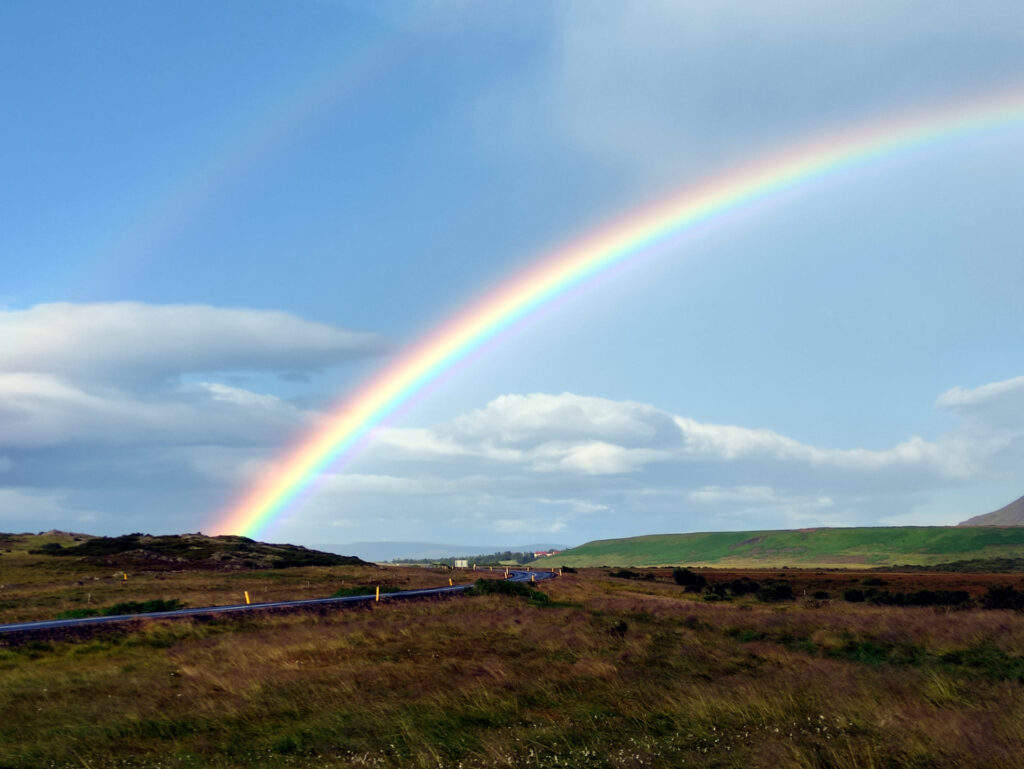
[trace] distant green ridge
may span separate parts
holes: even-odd
[[[857,568],[897,565],[928,565],[974,559],[1024,557],[1024,527],[858,527],[651,535],[618,539],[597,540],[536,561],[536,565],[597,566],[639,566],[684,565],[731,567],[824,567]]]

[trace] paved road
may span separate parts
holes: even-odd
[[[191,608],[160,612],[29,622],[0,625],[0,634],[17,632],[51,630],[140,620],[199,616],[280,608],[368,602],[376,599],[374,594],[367,595],[290,601]],[[401,600],[463,592],[471,587],[473,583],[381,594],[381,600]],[[553,572],[541,571],[510,570],[510,581],[529,582],[532,574],[538,582],[555,577]]]

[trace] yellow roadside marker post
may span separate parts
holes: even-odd
[[[380,588],[379,584],[376,588],[375,602],[379,602],[380,598]]]
[[[452,578],[449,578],[449,585],[451,586],[453,585],[453,581]]]
[[[531,583],[534,582],[535,582],[535,575],[533,574],[531,574]]]
[[[249,605],[251,602],[249,593],[246,589],[246,591],[244,591],[244,596],[246,605]]]
[[[123,572],[123,581],[127,581],[128,577],[127,573],[125,572]]]

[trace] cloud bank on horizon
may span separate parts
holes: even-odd
[[[306,542],[330,532],[338,539],[363,539],[396,529],[426,537],[443,524],[475,536],[591,533],[608,537],[632,531],[636,521],[651,531],[921,522],[911,511],[935,492],[1014,472],[1024,461],[1024,376],[967,389],[958,386],[938,395],[933,407],[956,417],[956,426],[932,441],[914,435],[883,449],[817,447],[765,428],[705,422],[643,403],[568,393],[506,394],[448,420],[425,427],[382,427],[358,467],[327,475],[318,493],[304,504],[290,524]],[[106,525],[174,530],[179,518],[160,516],[164,493],[177,500],[253,483],[277,460],[275,448],[299,436],[325,414],[265,393],[212,381],[184,379],[208,366],[218,372],[252,366],[284,372],[323,366],[357,355],[379,354],[380,340],[277,313],[134,304],[45,306],[5,314],[0,324],[34,340],[31,358],[4,355],[16,371],[0,371],[0,470],[5,478],[0,513],[9,528]],[[129,492],[157,510],[109,512],[88,501]],[[93,350],[105,368],[80,377],[76,356],[81,349]],[[51,491],[33,490],[32,478],[53,478]],[[141,327],[150,345],[132,347]],[[150,497],[144,494],[170,482],[177,486]],[[933,522],[957,522],[939,513]]]
[[[277,15],[259,4],[243,20],[228,9],[197,9],[205,24],[156,8],[131,16],[70,12],[57,22],[24,5],[0,11],[17,44],[0,53],[12,78],[1,87],[15,117],[0,127],[0,154],[14,181],[0,195],[11,222],[0,243],[0,530],[74,529],[100,532],[196,530],[260,477],[350,390],[431,325],[536,254],[671,189],[821,129],[1024,84],[1024,36],[1011,3],[861,4],[841,11],[795,0],[778,5],[563,3],[556,8],[422,3],[415,14],[347,2],[297,6],[295,25],[264,46]],[[271,534],[309,544],[391,538],[466,541],[580,540],[664,531],[887,523],[952,523],[1003,505],[1024,491],[1023,309],[1023,129],[985,135],[933,157],[898,161],[805,196],[779,201],[624,275],[548,315],[440,386],[385,429],[356,464],[330,474]],[[238,126],[251,128],[351,49],[390,62],[368,83],[321,105],[268,153],[247,150],[253,166],[203,181],[205,203],[131,257],[132,232],[155,232],[159,202]],[[107,252],[114,241],[125,269],[109,275]]]

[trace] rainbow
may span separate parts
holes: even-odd
[[[95,292],[95,287],[107,285],[138,269],[140,265],[155,258],[155,252],[176,235],[228,187],[235,184],[255,167],[286,150],[301,134],[332,110],[339,109],[415,52],[415,46],[386,38],[364,40],[324,62],[314,72],[304,73],[302,85],[291,84],[281,89],[281,96],[267,95],[267,106],[245,118],[238,117],[233,124],[220,125],[211,133],[225,137],[191,162],[182,163],[184,170],[178,178],[168,180],[162,193],[154,191],[151,200],[131,216],[131,224],[118,233],[115,239],[97,246],[97,255],[88,261],[88,275],[66,274],[63,280],[76,291]],[[411,24],[427,14],[414,14],[407,21]]]
[[[257,536],[296,502],[329,469],[350,461],[371,438],[371,431],[429,385],[481,347],[567,293],[584,286],[629,261],[675,245],[681,237],[784,192],[795,190],[861,165],[1024,122],[1024,93],[1013,92],[926,112],[918,112],[832,134],[762,158],[706,180],[636,212],[544,256],[485,296],[467,307],[395,359],[349,398],[266,478],[212,524],[216,532]]]

